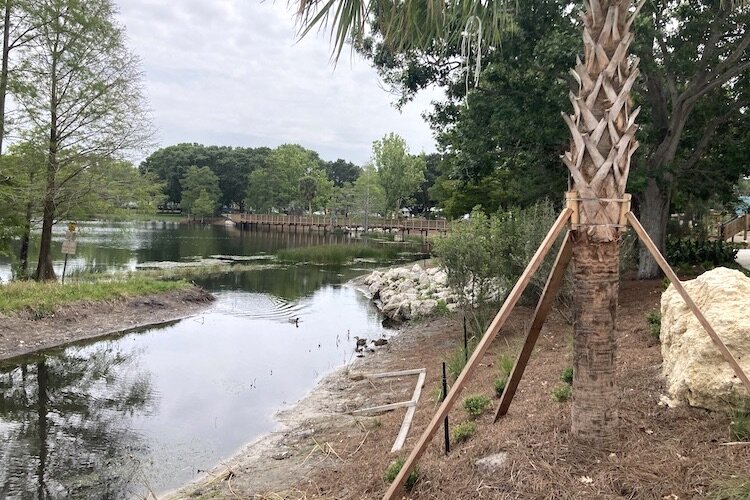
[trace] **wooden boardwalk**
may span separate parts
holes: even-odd
[[[374,229],[391,232],[398,231],[408,234],[420,234],[427,235],[431,233],[442,234],[448,232],[448,221],[443,219],[432,220],[421,218],[392,218],[370,217],[366,220],[362,217],[318,216],[293,216],[270,214],[244,214],[234,213],[226,216],[241,229],[256,230],[265,226],[269,228],[275,227],[283,231],[295,232],[307,230],[330,231],[336,230],[365,231],[365,225],[369,231]]]

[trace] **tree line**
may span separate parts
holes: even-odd
[[[403,206],[422,214],[434,206],[428,193],[430,172],[434,173],[438,160],[433,156],[411,154],[403,138],[392,133],[373,143],[372,161],[362,167],[345,160],[325,161],[314,151],[295,144],[285,144],[273,149],[265,147],[253,148],[208,146],[197,144],[179,144],[160,149],[143,161],[139,167],[141,174],[154,177],[163,183],[167,203],[197,217],[213,216],[223,210],[235,210],[262,213],[324,213],[344,215],[359,213],[397,214]]]

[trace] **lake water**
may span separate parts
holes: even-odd
[[[313,266],[288,266],[229,273],[196,282],[215,293],[218,299],[208,311],[192,318],[138,331],[125,332],[116,338],[68,346],[0,365],[0,498],[130,498],[151,491],[157,494],[176,488],[229,457],[251,441],[276,428],[273,413],[298,401],[326,374],[352,360],[356,336],[371,339],[390,335],[377,311],[360,293],[341,284],[366,270],[349,268],[329,269]],[[190,227],[172,223],[90,224],[82,226],[77,257],[68,264],[69,269],[106,272],[133,268],[140,262],[192,259],[220,255],[250,256],[270,253],[279,248],[328,242],[346,243],[345,237],[236,231],[223,226]],[[7,262],[0,271],[10,274]],[[56,258],[56,267],[61,269],[62,259]]]

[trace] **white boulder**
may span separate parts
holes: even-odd
[[[726,410],[748,398],[747,391],[701,325],[671,284],[661,297],[661,345],[663,361],[663,373],[667,380],[669,394],[673,404],[687,403],[692,406],[715,410]],[[716,268],[694,279],[683,283],[690,296],[716,331],[745,372],[750,374],[750,279],[738,271],[725,268]]]

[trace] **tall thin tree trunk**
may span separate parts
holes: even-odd
[[[631,157],[638,145],[634,138],[637,127],[634,122],[639,110],[631,111],[630,90],[638,74],[637,62],[628,59],[628,50],[633,37],[629,30],[637,11],[631,12],[631,0],[588,0],[583,18],[584,61],[578,61],[573,73],[579,85],[577,94],[570,94],[575,113],[563,116],[571,132],[571,149],[562,157],[573,178],[573,186],[580,198],[580,226],[573,228],[573,259],[575,319],[574,336],[574,369],[572,417],[572,434],[580,442],[602,449],[612,449],[619,440],[617,415],[618,395],[615,381],[616,315],[619,274],[619,248],[621,240],[619,230],[620,201],[623,197],[629,171]]]
[[[32,210],[33,206],[31,201],[27,201],[24,219],[23,233],[21,236],[21,241],[19,255],[19,259],[21,266],[21,274],[24,279],[28,278],[29,256]]]
[[[50,125],[47,158],[47,175],[43,208],[42,230],[38,262],[35,277],[38,281],[55,280],[56,276],[52,263],[51,255],[52,237],[52,230],[54,223],[55,209],[56,179],[58,167],[58,151],[59,147],[58,128],[57,71],[58,55],[57,46],[55,46],[52,54],[50,108]]]
[[[649,178],[645,190],[639,198],[640,206],[640,221],[653,241],[662,252],[665,248],[667,223],[669,219],[670,193],[669,189],[659,185],[655,179]],[[641,245],[639,251],[639,258],[638,279],[651,279],[660,277],[662,273],[660,268],[647,249]]]
[[[10,22],[13,0],[5,0],[3,36],[2,59],[2,63],[0,69],[0,155],[2,155],[3,143],[5,132],[5,113],[6,97],[8,84],[10,44],[10,31],[11,29]]]

